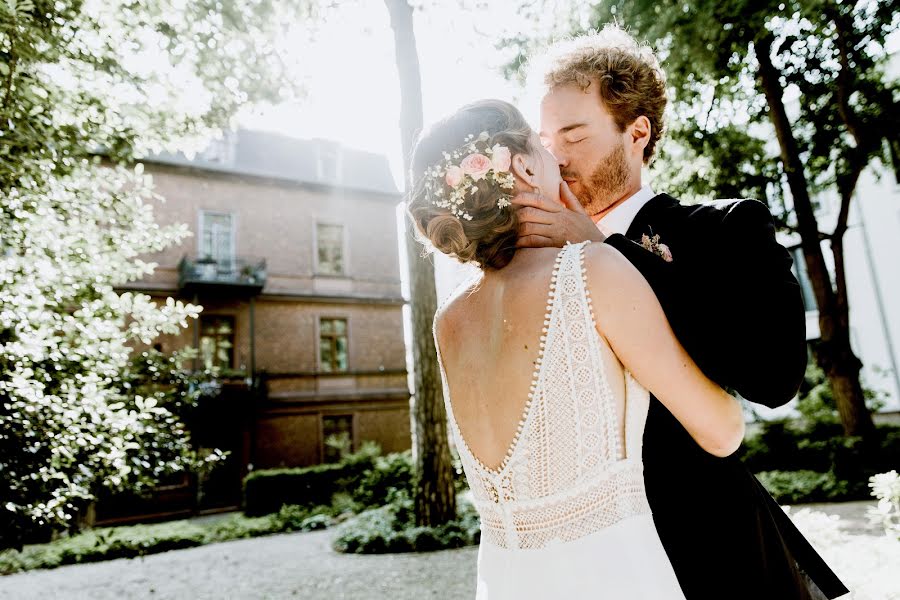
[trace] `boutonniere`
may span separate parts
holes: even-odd
[[[660,237],[658,234],[651,237],[646,234],[642,234],[641,244],[644,248],[660,257],[667,262],[672,262],[673,260],[672,253],[667,245],[659,243]]]

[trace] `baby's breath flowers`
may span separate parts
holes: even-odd
[[[473,133],[467,136],[462,147],[452,152],[443,152],[444,162],[426,169],[424,185],[435,206],[447,209],[459,219],[471,220],[473,218],[466,208],[465,203],[467,197],[478,192],[477,182],[484,180],[494,182],[502,189],[511,190],[515,189],[515,176],[510,172],[511,154],[508,148],[499,144],[487,147],[488,132],[483,131],[476,137]],[[497,201],[497,208],[501,210],[510,206],[511,194],[501,193]]]

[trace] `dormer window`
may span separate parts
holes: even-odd
[[[234,134],[230,132],[225,132],[221,138],[212,140],[207,148],[201,153],[200,158],[205,161],[223,165],[229,165],[233,164],[234,160],[236,140]]]
[[[341,158],[338,146],[333,144],[319,144],[317,148],[317,176],[318,180],[331,183],[340,181],[341,176]]]

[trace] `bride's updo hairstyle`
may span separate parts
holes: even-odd
[[[447,197],[452,190],[443,178],[426,177],[428,171],[445,163],[448,156],[463,147],[470,135],[476,137],[487,131],[487,139],[478,143],[488,148],[498,145],[508,148],[510,156],[532,153],[531,128],[519,111],[509,103],[497,100],[483,100],[465,106],[450,116],[438,122],[420,136],[414,148],[411,164],[413,187],[408,203],[408,211],[423,242],[463,263],[474,263],[486,270],[499,270],[510,262],[516,251],[518,218],[515,204],[498,208],[498,202],[505,204],[503,198],[515,195],[511,172],[507,176],[508,185],[504,186],[491,176],[472,182],[477,191],[470,188],[460,209],[467,214],[462,216],[435,203]]]

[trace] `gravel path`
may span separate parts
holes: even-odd
[[[136,600],[141,599],[204,600],[209,599],[272,600],[296,598],[306,600],[356,599],[363,600],[471,599],[474,595],[476,548],[417,554],[361,556],[337,554],[329,548],[334,531],[279,535],[229,542],[153,555],[140,559],[126,559],[17,574],[0,578],[0,600]],[[872,502],[807,506],[827,513],[840,515],[842,524],[850,534],[869,533],[864,511]]]
[[[329,549],[333,531],[276,535],[228,542],[137,558],[61,567],[57,569],[28,572],[0,578],[0,600],[130,600],[134,599],[177,600],[275,600],[280,599],[329,600],[333,599],[356,600],[471,599],[474,595],[476,548],[431,553],[384,555],[343,555]]]

